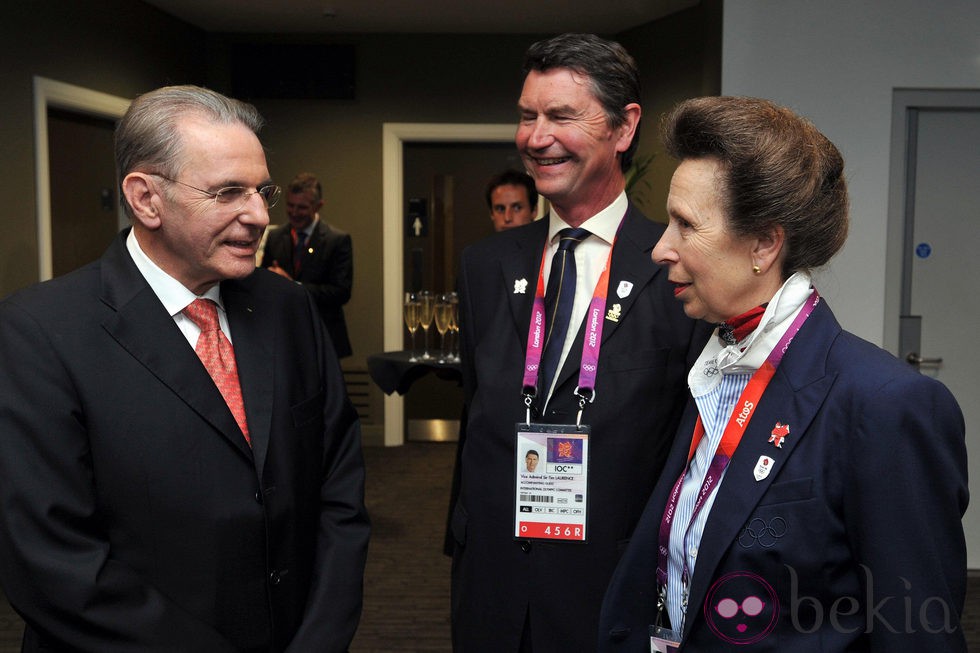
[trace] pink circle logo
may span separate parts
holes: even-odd
[[[704,614],[710,629],[721,639],[734,645],[749,645],[762,640],[774,630],[779,614],[779,604],[777,596],[771,585],[759,576],[748,572],[732,572],[718,579],[708,591],[704,604]]]

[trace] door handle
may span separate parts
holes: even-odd
[[[912,352],[907,355],[906,359],[908,363],[921,367],[921,366],[932,367],[938,367],[942,364],[943,360],[942,358],[925,358],[921,356],[916,352]]]

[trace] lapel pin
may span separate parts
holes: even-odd
[[[754,477],[756,481],[762,481],[769,475],[775,461],[773,458],[763,455],[758,460],[753,472]]]
[[[790,433],[790,428],[788,424],[783,424],[777,421],[774,428],[772,431],[768,442],[773,444],[778,448],[782,448],[782,445],[785,439]]]
[[[629,296],[633,287],[633,283],[628,281],[622,280],[619,284],[616,291],[617,296],[621,299],[624,299]]]
[[[611,308],[607,312],[606,319],[614,322],[618,322],[620,317],[621,317],[622,311],[621,305],[617,303],[618,304],[613,304]]]
[[[514,294],[526,294],[526,289],[528,283],[526,279],[522,278],[514,282]]]

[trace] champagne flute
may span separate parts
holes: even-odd
[[[434,306],[434,317],[436,328],[440,334],[441,341],[440,346],[439,364],[448,362],[446,355],[445,339],[445,335],[450,327],[452,309],[448,295],[440,295]]]
[[[418,293],[419,303],[420,307],[419,314],[419,323],[424,332],[424,349],[421,360],[431,360],[432,358],[428,350],[428,331],[432,323],[434,315],[434,296],[432,292],[423,290]]]
[[[411,336],[411,341],[410,362],[416,362],[420,359],[416,356],[416,343],[415,335],[420,325],[419,319],[420,307],[420,302],[416,293],[407,292],[405,295],[404,308],[403,312],[405,322]]]
[[[454,362],[460,363],[459,315],[459,298],[456,292],[449,293],[451,309],[451,321],[450,328],[452,348],[450,359]]]

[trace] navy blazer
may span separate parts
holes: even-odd
[[[968,503],[964,419],[953,397],[943,385],[921,374],[881,349],[842,330],[825,302],[820,303],[795,337],[763,397],[729,465],[705,527],[690,588],[683,650],[697,652],[730,650],[833,653],[847,651],[903,652],[966,651],[959,621],[965,594],[965,544],[961,518]],[[696,415],[693,400],[687,409],[667,465],[610,584],[603,603],[598,650],[606,653],[650,651],[648,629],[656,614],[658,532],[670,488],[684,469]],[[727,598],[739,604],[751,595],[766,603],[761,614],[722,616],[718,605]],[[775,459],[768,476],[756,481],[754,471],[762,455]],[[790,428],[779,449],[772,436],[777,422]]]
[[[343,307],[350,300],[352,291],[353,263],[352,241],[350,235],[329,225],[321,219],[316,222],[303,251],[300,272],[295,278],[310,293],[328,330],[338,358],[350,356],[352,352]],[[271,229],[267,238],[262,259],[262,267],[270,267],[274,261],[292,275],[294,251],[289,224]]]
[[[0,579],[11,603],[27,623],[24,651],[162,652],[346,651],[360,614],[368,526],[363,501],[363,465],[358,422],[324,329],[305,290],[262,269],[243,279],[220,284],[229,321],[252,443],[250,449],[206,369],[129,256],[125,230],[100,260],[75,272],[15,294],[0,306]]]
[[[468,418],[460,450],[460,492],[450,524],[456,549],[453,564],[453,621],[455,650],[466,653],[516,651],[529,610],[534,653],[585,651],[595,641],[601,597],[620,554],[659,475],[684,404],[686,370],[703,345],[707,332],[698,340],[698,323],[686,317],[674,298],[664,270],[651,261],[651,252],[664,227],[648,220],[631,205],[613,251],[605,317],[612,308],[619,321],[604,320],[594,403],[588,404],[581,420],[592,427],[590,443],[588,543],[572,543],[514,540],[513,501],[516,424],[526,418],[522,396],[523,367],[535,286],[548,232],[548,218],[496,234],[464,250],[459,278],[464,387]],[[558,379],[547,413],[535,421],[573,424],[579,411],[575,395],[584,331],[580,329]],[[630,292],[621,297],[616,293],[621,281],[633,283]]]

